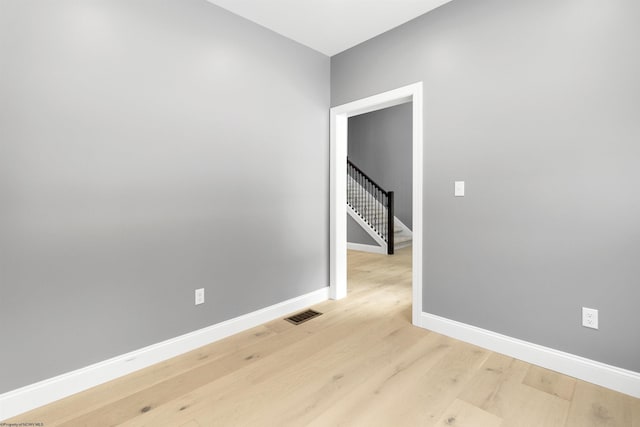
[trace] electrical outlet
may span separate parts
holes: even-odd
[[[195,290],[195,305],[199,305],[204,303],[205,301],[205,297],[204,288],[200,288]]]
[[[583,307],[582,310],[582,325],[587,328],[598,329],[598,310],[596,309],[587,308]]]

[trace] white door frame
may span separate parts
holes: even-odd
[[[418,326],[422,309],[422,263],[423,231],[423,83],[419,82],[342,105],[330,108],[330,296],[333,300],[347,297],[347,247],[346,230],[347,226],[346,197],[348,121],[349,117],[405,103],[412,102],[412,133],[413,193],[412,220],[413,224],[412,295],[412,323]]]

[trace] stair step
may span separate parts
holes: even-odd
[[[407,242],[412,240],[412,237],[410,236],[404,236],[402,237],[394,238],[394,244],[398,244]]]

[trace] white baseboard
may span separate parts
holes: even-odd
[[[365,252],[380,254],[386,254],[386,249],[382,247],[378,246],[364,244],[347,242],[347,249]]]
[[[507,336],[480,328],[423,312],[420,319],[420,326],[426,329],[500,353],[570,376],[636,397],[640,399],[640,373],[627,370],[557,350]]]
[[[326,300],[329,296],[329,288],[327,287],[205,328],[192,332],[122,355],[70,372],[8,392],[0,394],[0,421],[20,414],[133,372],[190,351],[232,335]]]

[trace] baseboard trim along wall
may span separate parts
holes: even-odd
[[[378,246],[364,244],[347,242],[347,249],[371,253],[382,254],[386,254],[386,249],[382,247]]]
[[[192,332],[70,372],[11,391],[0,395],[0,421],[47,404],[171,358],[267,322],[326,300],[329,296],[329,286],[318,290],[220,323]]]
[[[617,391],[640,398],[640,373],[627,370],[550,348],[528,342],[431,314],[423,312],[420,321],[420,326],[438,333],[531,363],[573,377]]]

